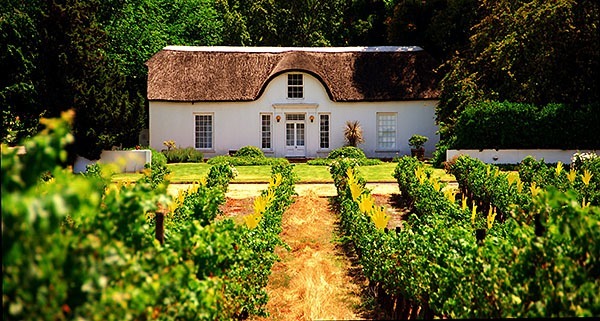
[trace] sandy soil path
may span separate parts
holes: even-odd
[[[268,187],[268,184],[247,184],[231,183],[228,188],[227,197],[232,198],[240,199],[259,196],[260,192]],[[336,196],[336,189],[332,182],[328,184],[296,184],[295,188],[298,195],[302,196],[306,195],[310,192],[322,197]],[[398,193],[398,187],[397,183],[367,183],[366,187],[372,190],[372,194],[379,194],[386,195]],[[170,184],[168,188],[168,192],[173,195],[177,195],[179,190],[185,190],[191,185],[187,184]]]
[[[366,288],[365,280],[361,278],[355,267],[340,245],[335,242],[336,234],[336,215],[329,209],[329,198],[320,196],[311,188],[301,193],[283,216],[283,223],[282,239],[290,246],[291,250],[280,249],[276,251],[282,260],[274,265],[267,289],[270,298],[267,306],[270,316],[266,318],[256,318],[252,320],[314,320],[318,319],[339,320],[355,320],[368,317],[369,311],[364,311],[360,293]]]

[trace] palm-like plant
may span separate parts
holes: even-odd
[[[348,145],[351,146],[357,147],[358,144],[364,143],[363,132],[359,122],[359,121],[354,120],[356,121],[348,121],[346,122],[346,126],[344,131],[344,135]]]

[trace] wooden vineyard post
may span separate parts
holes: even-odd
[[[155,238],[162,244],[164,244],[164,213],[161,209],[155,213]]]

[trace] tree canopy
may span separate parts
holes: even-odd
[[[552,103],[565,103],[573,108],[598,101],[598,31],[600,4],[592,0],[523,1],[499,0],[263,0],[252,1],[232,0],[6,0],[0,11],[0,41],[4,47],[0,54],[0,102],[3,118],[2,141],[13,144],[35,133],[41,116],[58,116],[61,111],[72,109],[76,110],[75,132],[77,153],[90,158],[98,157],[100,150],[114,145],[131,147],[137,143],[139,131],[147,125],[146,79],[147,71],[144,62],[166,45],[315,46],[419,45],[440,61],[439,73],[443,76],[441,100],[436,112],[442,136],[451,137],[456,120],[465,107],[486,100],[509,101],[543,106]]]

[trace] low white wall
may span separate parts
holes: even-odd
[[[446,159],[447,161],[460,154],[466,154],[474,158],[477,158],[485,163],[498,164],[519,164],[525,157],[530,156],[534,157],[538,161],[543,158],[545,163],[556,163],[559,161],[565,164],[570,164],[572,155],[578,152],[596,152],[589,150],[571,150],[549,149],[502,149],[498,150],[490,149],[478,150],[470,149],[452,150],[448,149],[446,153]]]
[[[151,150],[145,150],[110,151],[106,150],[102,152],[99,160],[90,160],[78,156],[72,169],[74,173],[81,173],[86,171],[86,166],[97,162],[103,164],[116,164],[121,172],[138,172],[142,171],[147,163],[151,163]]]

